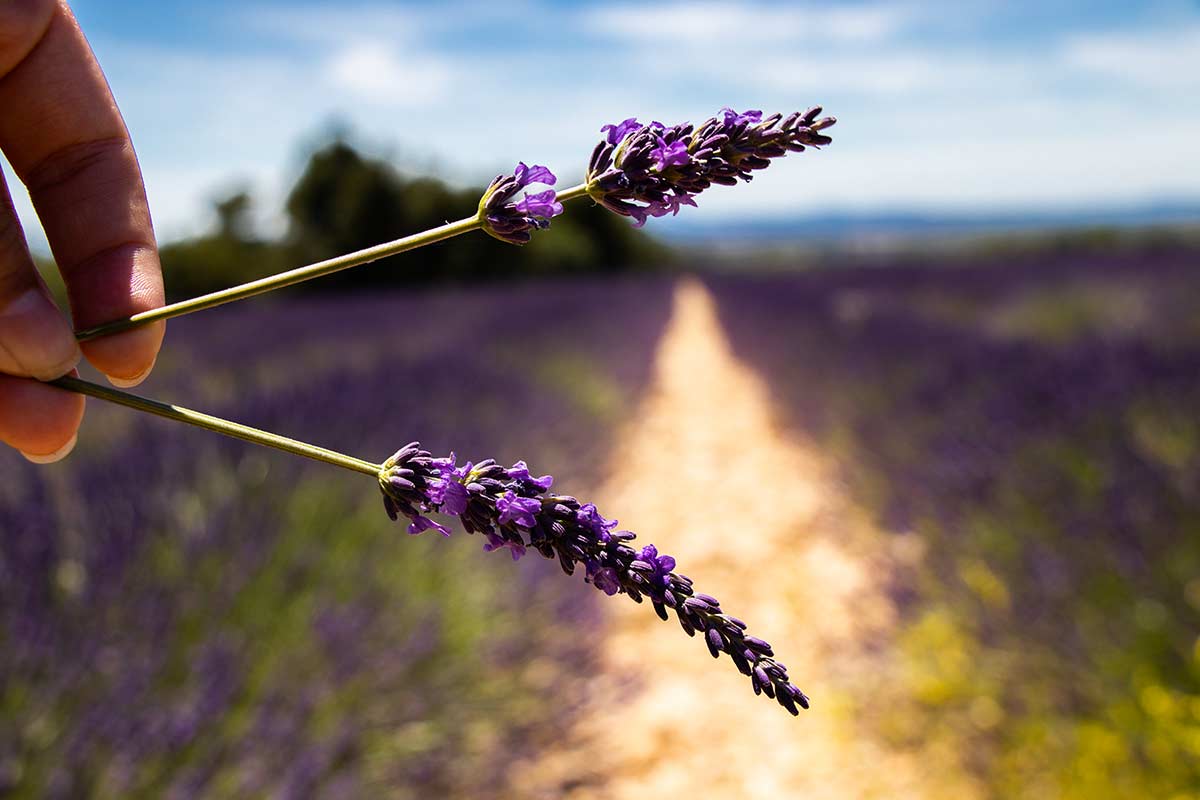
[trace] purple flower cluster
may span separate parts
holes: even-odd
[[[738,113],[728,108],[696,127],[688,123],[668,127],[657,121],[642,126],[634,117],[600,129],[606,136],[595,148],[586,174],[587,194],[613,212],[634,218],[636,227],[642,226],[648,218],[677,213],[683,205],[696,206],[694,196],[713,184],[734,185],[740,180],[750,181],[754,170],[766,168],[774,158],[831,143],[831,138],[820,132],[836,123],[833,117],[818,118],[822,109],[816,106],[804,113],[796,112],[785,117],[777,113],[764,118],[761,111],[753,110]]]
[[[556,182],[556,177],[548,168],[540,165],[528,166],[523,162],[519,162],[512,175],[499,175],[491,182],[480,200],[479,213],[485,231],[494,237],[506,242],[519,245],[527,243],[531,237],[530,230],[548,228],[551,218],[563,212],[562,204],[557,201],[555,190],[551,189],[531,194],[526,193],[523,198],[515,202],[511,202],[518,192],[535,183],[553,186]]]
[[[592,503],[582,503],[570,496],[550,494],[552,476],[533,477],[524,461],[507,468],[491,460],[457,466],[455,455],[437,459],[413,441],[383,463],[379,480],[386,510],[391,518],[408,517],[410,534],[435,529],[447,536],[450,530],[426,516],[434,512],[457,516],[468,533],[486,536],[485,550],[509,549],[515,561],[531,547],[546,558],[556,559],[569,576],[582,564],[587,582],[609,595],[625,593],[638,603],[648,597],[658,615],[667,621],[670,608],[689,637],[700,631],[714,659],[725,652],[743,674],[749,676],[756,694],[765,693],[793,714],[810,704],[804,693],[791,683],[785,666],[775,660],[770,644],[745,633],[746,623],[725,613],[716,598],[694,592],[691,579],[675,572],[675,559],[650,545],[635,549],[633,532],[616,530],[617,521],[605,519]]]

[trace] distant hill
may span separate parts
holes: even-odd
[[[1167,200],[1120,207],[1032,211],[970,212],[963,213],[928,211],[837,212],[819,215],[754,218],[734,220],[709,221],[686,215],[668,220],[659,220],[654,233],[670,243],[687,246],[707,243],[772,245],[814,240],[836,243],[851,240],[875,241],[883,245],[890,241],[945,236],[961,236],[1096,227],[1141,227],[1171,225],[1200,225],[1200,198],[1180,200]]]

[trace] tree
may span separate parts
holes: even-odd
[[[163,247],[163,261],[171,297],[182,297],[221,288],[285,269],[351,252],[474,214],[483,188],[454,189],[434,177],[405,177],[385,161],[364,156],[341,137],[313,152],[286,199],[287,233],[280,242],[256,239],[251,222],[252,197],[242,190],[215,202],[216,226],[209,234]],[[584,200],[578,200],[524,248],[499,242],[481,233],[473,233],[305,284],[308,290],[328,291],[332,288],[517,278],[526,276],[620,271],[663,264],[667,251],[622,219]]]

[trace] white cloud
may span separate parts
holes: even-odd
[[[287,7],[252,7],[234,15],[237,26],[257,32],[266,39],[301,46],[297,54],[306,64],[319,63],[321,67],[317,79],[334,93],[348,93],[348,100],[389,108],[429,104],[446,92],[452,92],[468,77],[424,44],[430,33],[443,24],[441,17],[425,9],[375,5],[348,5],[332,8],[311,6]]]
[[[1081,35],[1068,38],[1060,56],[1066,64],[1116,82],[1150,89],[1173,92],[1200,89],[1200,25],[1165,30]]]
[[[384,106],[419,106],[433,101],[455,87],[456,72],[439,59],[428,55],[404,53],[398,48],[379,41],[361,40],[344,45],[326,63],[326,75],[335,88],[349,91],[356,99]]]
[[[435,20],[436,16],[416,8],[376,5],[337,4],[332,6],[252,6],[232,15],[230,19],[231,26],[249,30],[271,39],[321,45],[355,40],[367,35],[377,38],[386,38],[396,44],[416,42]]]
[[[628,41],[657,41],[721,49],[743,42],[753,44],[756,48],[782,41],[811,41],[868,42],[882,40],[895,34],[906,23],[907,12],[894,6],[816,7],[785,7],[755,3],[721,2],[707,0],[703,2],[676,2],[629,5],[608,5],[585,12],[584,19],[589,30]]]
[[[907,96],[931,97],[974,92],[979,96],[1028,91],[1038,79],[1039,64],[995,55],[928,51],[900,47],[873,48],[868,52],[852,52],[830,49],[800,54],[768,54],[739,66],[739,75],[746,84],[788,94],[802,91],[827,96],[842,94],[868,95],[898,101]],[[690,65],[677,65],[685,71]]]
[[[985,51],[971,43],[916,44],[910,35],[930,12],[906,5],[807,6],[793,7],[748,3],[681,3],[670,2],[632,6],[608,6],[584,13],[584,29],[611,37],[612,62],[629,75],[652,76],[655,82],[704,83],[732,94],[753,93],[789,97],[798,92],[814,92],[826,97],[838,94],[873,95],[929,95],[946,92],[1024,89],[1037,78],[1038,60]]]

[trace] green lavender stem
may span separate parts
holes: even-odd
[[[565,202],[587,195],[587,184],[580,184],[578,185],[561,191],[556,193],[556,200],[560,202]]]
[[[60,388],[101,399],[172,420],[185,423],[236,438],[373,476],[379,476],[382,466],[336,452],[199,412],[149,399],[70,376],[65,376],[47,383]]]
[[[156,321],[172,318],[254,296],[428,245],[478,229],[483,225],[479,215],[440,226],[426,231],[242,284],[133,315],[76,332],[77,341],[85,341],[127,330]],[[582,184],[557,193],[556,197],[561,202],[586,195],[586,186]]]

